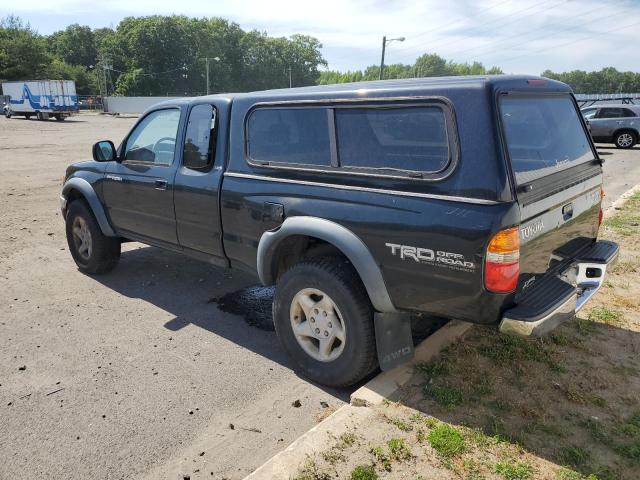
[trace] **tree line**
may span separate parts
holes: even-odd
[[[209,88],[211,92],[225,92],[259,90],[289,86],[289,82],[297,86],[314,85],[319,77],[319,69],[327,64],[320,51],[322,46],[317,39],[306,35],[293,35],[288,38],[268,36],[265,32],[242,30],[239,25],[220,18],[192,18],[174,15],[168,16],[129,17],[122,20],[115,29],[107,28],[92,29],[87,26],[75,24],[47,36],[40,35],[20,18],[10,16],[0,21],[0,79],[7,80],[62,78],[75,80],[78,94],[96,94],[100,91],[124,95],[161,95],[204,94],[206,90],[206,65],[209,58]]]
[[[245,31],[237,24],[221,18],[195,18],[173,15],[166,16],[126,17],[114,28],[96,28],[75,24],[49,35],[41,35],[18,17],[10,16],[0,20],[0,80],[17,80],[51,78],[75,80],[78,94],[89,95],[104,93],[120,95],[194,95],[207,93],[206,67],[209,58],[209,92],[238,92],[295,86],[352,82],[379,79],[380,65],[372,65],[363,70],[345,71],[327,70],[327,63],[321,52],[322,44],[314,37],[296,34],[289,37],[272,37],[258,30]],[[579,70],[561,73],[545,70],[541,75],[568,83],[576,93],[621,93],[640,92],[640,73],[619,71],[611,66],[598,71],[588,72]],[[424,53],[412,64],[391,64],[384,67],[384,79],[455,75],[502,74],[498,66],[487,68],[481,62],[457,63],[432,53]]]

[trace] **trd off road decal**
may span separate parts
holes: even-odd
[[[398,256],[403,260],[412,260],[418,263],[433,264],[431,265],[465,271],[473,271],[476,267],[474,263],[465,259],[464,255],[458,253],[448,252],[440,250],[434,250],[426,248],[387,243],[385,245],[390,248],[392,255]]]

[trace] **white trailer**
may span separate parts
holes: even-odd
[[[23,116],[29,119],[32,115],[41,120],[46,120],[52,117],[62,120],[78,111],[78,101],[74,82],[69,80],[27,80],[21,81],[4,82],[2,86],[3,96],[7,98],[4,112],[6,117],[17,116]]]

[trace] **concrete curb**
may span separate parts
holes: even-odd
[[[603,213],[604,217],[606,218],[612,215],[624,205],[632,195],[633,196],[635,193],[640,192],[640,185],[639,183],[625,192],[608,207]]]
[[[374,412],[370,407],[381,403],[392,396],[412,378],[414,364],[432,360],[446,347],[459,339],[473,324],[456,321],[451,321],[426,339],[416,348],[414,360],[378,375],[351,395],[351,405],[345,405],[297,439],[284,450],[274,456],[245,478],[245,480],[286,480],[291,478],[299,467],[310,457],[326,449],[330,440],[349,430],[352,426],[365,422]]]

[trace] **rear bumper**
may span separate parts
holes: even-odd
[[[616,243],[608,241],[600,241],[595,243],[591,249],[573,262],[570,267],[560,274],[542,280],[538,283],[526,294],[516,306],[504,312],[499,328],[500,332],[522,336],[539,336],[549,332],[567,320],[571,319],[601,287],[604,281],[607,268],[618,260],[619,247]]]

